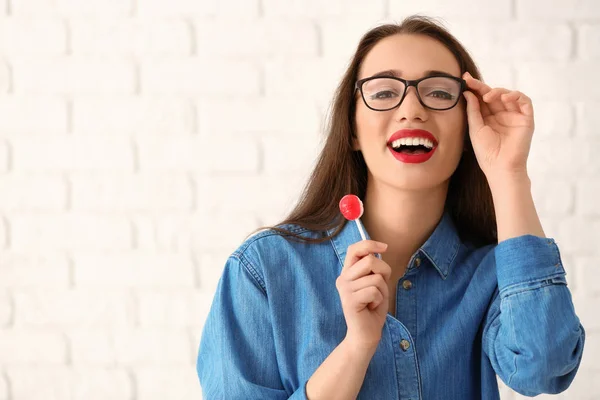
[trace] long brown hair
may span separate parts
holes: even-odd
[[[376,27],[364,34],[348,67],[334,94],[330,116],[327,122],[327,137],[316,164],[296,206],[283,221],[275,226],[260,227],[251,234],[263,229],[271,229],[302,242],[321,243],[337,235],[342,229],[347,221],[341,214],[338,207],[339,201],[345,194],[354,194],[363,200],[367,189],[367,166],[361,152],[352,150],[352,138],[356,133],[354,88],[360,65],[370,50],[382,39],[397,34],[420,34],[436,39],[448,48],[456,57],[462,73],[468,71],[474,78],[481,79],[480,72],[470,55],[454,36],[430,17],[414,15],[404,19],[401,23],[386,24]],[[491,193],[488,183],[476,160],[469,135],[465,133],[465,150],[457,168],[450,179],[445,207],[453,219],[461,239],[480,246],[497,242],[496,222]],[[310,238],[281,227],[290,224],[297,225],[312,231],[324,232],[321,238]],[[335,227],[331,236],[327,236],[324,231]]]

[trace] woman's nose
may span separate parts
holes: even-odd
[[[424,121],[426,110],[420,102],[417,93],[416,88],[412,86],[408,88],[404,98],[395,113],[397,118],[401,119],[405,118],[411,120],[418,118]]]

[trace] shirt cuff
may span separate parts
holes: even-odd
[[[495,247],[495,257],[499,291],[501,292],[510,287],[515,285],[543,280],[562,275],[566,275],[561,259],[559,250],[554,239],[550,238],[544,238],[532,235],[525,235],[508,239],[501,242]]]

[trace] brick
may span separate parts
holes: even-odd
[[[358,45],[363,35],[373,28],[380,24],[378,22],[374,22],[373,19],[365,18],[363,14],[359,13],[354,16],[342,18],[327,18],[319,21],[320,32],[321,32],[322,49],[323,56],[328,58],[343,59],[350,60]],[[360,2],[368,7],[371,3],[364,3]],[[375,11],[370,9],[362,11],[368,12]]]
[[[161,0],[137,0],[137,13],[142,16],[159,16],[163,17],[172,16],[191,16],[195,17],[212,16],[216,16],[218,0],[206,0],[202,1],[188,0],[174,0],[167,3]]]
[[[305,182],[305,177],[297,175],[289,175],[285,177],[267,176],[250,176],[242,178],[233,176],[197,177],[197,184],[199,204],[199,209],[205,212],[224,212],[249,213],[264,211],[282,210],[290,205],[299,196]]]
[[[9,395],[9,388],[8,383],[4,374],[0,374],[0,400],[10,400]]]
[[[587,255],[599,255],[596,238],[600,237],[600,219],[593,219],[576,216],[575,217],[563,218],[556,233],[556,239],[559,243],[559,247],[562,252],[568,254],[572,254],[580,256]]]
[[[6,93],[10,90],[11,86],[11,72],[8,65],[4,60],[0,59],[0,94],[2,94]]]
[[[305,138],[301,137],[293,139],[276,136],[265,136],[261,138],[264,161],[264,170],[266,174],[271,175],[284,176],[290,174],[297,174],[295,175],[307,174],[311,171],[316,162],[317,158],[322,147],[322,144],[310,138]]]
[[[123,250],[132,248],[132,228],[130,222],[125,217],[105,215],[95,215],[76,213],[63,214],[65,215],[27,214],[13,214],[9,216],[10,224],[11,249],[15,251],[35,251],[92,250]]]
[[[109,366],[113,365],[124,366],[143,366],[158,365],[173,366],[192,365],[193,357],[189,337],[184,329],[157,329],[97,330],[80,329],[69,334],[73,347],[73,364],[79,366]],[[95,348],[98,342],[99,347]]]
[[[5,218],[1,218],[0,221],[0,249],[6,249],[8,246],[9,227],[7,223],[7,219]]]
[[[139,290],[137,296],[139,307],[139,319],[141,328],[184,328],[194,326],[202,326],[208,314],[209,308],[212,298],[210,294],[203,291],[193,290],[162,291]]]
[[[24,174],[19,173],[8,175],[0,176],[0,191],[4,194],[0,199],[0,208],[9,211],[56,211],[65,209],[67,205],[67,188],[66,181],[61,177],[38,173],[30,174]]]
[[[510,61],[517,59],[521,61],[544,61],[567,60],[571,57],[573,38],[572,32],[567,24],[561,24],[518,22],[505,21],[502,25],[502,29],[490,29],[489,22],[474,22],[466,19],[458,21],[449,27],[451,32],[469,51],[475,60],[482,58],[493,60]]]
[[[528,162],[528,167],[532,174],[538,174],[549,175],[559,178],[572,179],[573,176],[582,177],[593,177],[600,172],[600,160],[595,155],[595,151],[596,145],[594,141],[590,141],[589,145],[583,146],[575,141],[567,141],[557,138],[539,138],[534,135],[533,141],[531,147]]]
[[[494,2],[473,0],[459,0],[451,3],[443,0],[422,0],[418,2],[390,2],[389,7],[389,16],[396,20],[401,20],[402,18],[412,14],[423,14],[437,18],[459,17],[464,18],[474,17],[478,19],[495,20],[504,20],[512,17],[512,6],[510,0],[492,1]]]
[[[147,19],[74,19],[70,21],[71,41],[71,48],[74,55],[87,55],[100,56],[115,55],[144,57],[185,56],[190,54],[192,49],[192,42],[191,29],[185,21],[179,20]]]
[[[558,179],[551,177],[539,177],[542,179],[532,179],[532,193],[537,210],[539,214],[561,216],[567,216],[572,213],[574,206],[574,187],[572,180],[564,179]]]
[[[1,141],[0,144],[0,172],[4,173],[9,171],[10,165],[10,161],[9,161],[11,158],[9,146],[7,141]]]
[[[196,373],[194,368],[187,368],[183,367],[173,368],[163,368],[159,366],[150,366],[146,367],[135,368],[133,372],[138,386],[137,400],[160,400],[168,398],[175,399],[202,399],[201,389]]]
[[[345,64],[347,60],[328,59],[322,58],[308,58],[299,60],[282,59],[280,60],[269,60],[265,61],[265,88],[267,97],[289,96],[294,95],[303,98],[304,97],[314,98],[322,104],[328,104],[333,97],[334,91],[342,77],[345,70]]]
[[[600,86],[596,85],[589,85],[588,79],[568,79],[565,82],[565,77],[573,77],[592,76],[596,73],[597,67],[596,63],[587,61],[575,61],[571,62],[559,62],[550,64],[538,62],[519,62],[517,65],[517,86],[519,90],[525,93],[532,98],[534,102],[538,99],[543,100],[553,100],[559,97],[564,101],[579,101],[596,100],[600,99]]]
[[[134,398],[134,387],[127,370],[119,368],[92,368],[77,370],[68,367],[52,368],[46,366],[24,367],[11,367],[8,370],[7,374],[10,381],[14,400],[34,399],[55,400],[101,400],[105,399],[118,400],[129,400]]]
[[[597,178],[595,179],[585,179],[581,178],[577,180],[576,203],[576,210],[578,215],[596,217],[600,217],[600,210],[598,207],[598,200],[600,197],[600,183]]]
[[[81,137],[72,137],[62,136],[50,137],[31,137],[10,138],[13,155],[13,168],[17,171],[36,171],[53,172],[69,170],[84,170],[88,169],[108,171],[116,171],[123,172],[127,170],[134,171],[134,160],[133,145],[130,139],[126,137],[85,136]]]
[[[60,365],[65,363],[67,354],[66,349],[66,344],[64,338],[61,333],[47,332],[39,332],[30,330],[14,329],[0,330],[0,354],[2,354],[2,362],[6,365],[41,365],[45,364],[56,365]]]
[[[55,0],[51,1],[45,0],[21,0],[11,2],[11,14],[18,16],[44,15],[75,16],[127,16],[132,14],[134,0],[93,0],[82,2],[75,0]]]
[[[217,251],[224,250],[231,252],[240,244],[242,239],[251,231],[257,227],[257,221],[255,217],[242,211],[236,214],[237,207],[226,211],[216,212],[215,210],[203,209],[199,212],[183,215],[164,215],[156,216],[138,215],[133,217],[136,233],[136,244],[139,249],[147,249],[178,252],[193,249]]]
[[[228,0],[226,1],[215,1],[216,4],[212,5],[214,14],[218,18],[222,18],[228,22],[232,19],[239,21],[245,19],[254,20],[262,16],[263,11],[262,0]]]
[[[316,0],[303,1],[301,0],[263,0],[262,4],[265,16],[276,18],[293,16],[305,18],[342,17],[361,17],[369,20],[385,18],[385,7],[386,2],[382,0],[373,1],[366,3],[359,0],[349,0],[351,1],[338,0],[323,2]]]
[[[73,259],[75,267],[75,275],[74,279],[76,287],[126,287],[130,286],[141,287],[175,287],[182,288],[194,286],[194,268],[192,260],[187,252],[173,253],[168,253],[152,251],[135,251],[137,252],[100,254],[78,253],[74,254]]]
[[[15,326],[36,329],[48,328],[109,327],[130,327],[134,325],[136,317],[134,299],[130,294],[122,290],[92,290],[37,289],[14,291],[15,317]]]
[[[0,19],[0,54],[11,55],[61,55],[66,53],[67,39],[67,33],[65,23],[58,19],[44,17],[22,18],[11,18]]]
[[[108,94],[133,94],[136,88],[136,73],[133,62],[128,60],[118,60],[82,58],[75,58],[31,60],[20,59],[12,61],[14,77],[14,93],[51,94],[84,94],[89,93]]]
[[[0,290],[0,328],[8,326],[12,324],[13,318],[13,304],[12,300],[8,291],[4,291]],[[1,380],[2,380],[0,375],[0,400],[2,397],[2,392],[1,388],[2,384]]]
[[[532,18],[536,20],[550,19],[553,20],[587,20],[596,18],[600,18],[600,8],[595,0],[554,0],[549,8],[540,6],[540,2],[536,0],[516,0],[516,14],[519,19],[523,19]]]
[[[71,182],[72,210],[91,212],[97,211],[102,212],[108,211],[115,212],[140,211],[163,212],[190,211],[193,206],[193,189],[191,180],[184,174],[167,174],[163,173],[145,174],[96,174],[83,173],[71,175]]]
[[[71,386],[72,396],[73,400],[102,400],[106,399],[117,400],[129,400],[133,398],[135,391],[134,383],[132,381],[129,371],[122,369],[113,369],[106,370],[73,370],[72,375],[72,382]]]
[[[600,60],[600,46],[598,45],[600,42],[600,24],[596,24],[592,25],[584,25],[579,27],[577,46],[577,54],[580,59],[585,60]]]
[[[23,253],[11,251],[3,251],[3,255],[0,259],[0,287],[15,289],[26,288],[49,288],[66,289],[69,285],[69,261],[65,253],[53,251],[37,252],[29,252]]]
[[[493,87],[503,87],[509,89],[514,88],[518,90],[522,90],[515,84],[516,80],[511,63],[487,59],[489,58],[480,58],[475,61],[477,64],[482,75],[482,80],[490,86]]]
[[[67,129],[68,117],[67,105],[65,100],[59,98],[47,96],[9,96],[0,98],[0,114],[2,117],[0,120],[0,129],[6,134],[13,134],[17,135],[33,133],[66,133]],[[35,114],[35,118],[31,117]]]
[[[257,66],[248,62],[234,61],[207,60],[206,56],[202,55],[198,58],[191,58],[183,60],[155,60],[151,61],[143,60],[141,68],[141,87],[142,93],[154,93],[169,94],[167,93],[206,95],[242,96],[257,95],[259,90],[260,71]]]
[[[575,128],[575,112],[574,107],[570,103],[559,101],[550,101],[538,100],[533,103],[535,119],[535,130],[534,135],[537,137],[565,138],[573,135]]]
[[[574,258],[576,271],[577,285],[583,293],[583,295],[587,295],[593,297],[600,295],[600,273],[596,265],[600,264],[600,256],[581,256],[575,255]]]
[[[242,58],[285,57],[297,57],[316,56],[318,52],[318,34],[315,24],[309,20],[290,19],[267,19],[260,23],[244,20],[238,21],[234,24],[226,23],[221,20],[197,20],[195,26],[197,45],[197,53],[204,56],[214,56],[238,59]]]
[[[70,346],[72,363],[76,369],[80,369],[92,367],[111,367],[117,365],[117,349],[115,345],[114,336],[130,330],[130,328],[117,329],[113,330],[100,328],[92,329],[88,327],[77,327],[79,328],[70,329],[67,334]]]
[[[199,287],[204,295],[212,297],[216,291],[218,283],[222,275],[225,266],[228,260],[229,256],[234,251],[223,251],[219,252],[211,251],[205,251],[198,254]],[[212,300],[206,304],[208,308]],[[242,240],[240,240],[238,246],[242,244]],[[254,229],[258,229],[258,224]]]
[[[314,100],[310,98],[310,91],[304,88],[300,93],[268,97],[236,98],[217,98],[211,97],[199,99],[197,105],[198,115],[199,135],[206,137],[217,137],[223,134],[235,134],[247,136],[257,133],[262,134],[266,133],[277,134],[287,137],[294,137],[298,135],[312,139],[317,137],[321,120],[319,110]],[[223,123],[230,119],[234,112],[237,123]],[[298,96],[303,92],[305,96]]]
[[[256,139],[232,135],[214,135],[209,137],[183,136],[164,138],[155,138],[151,140],[139,140],[138,145],[140,165],[140,169],[144,171],[150,170],[199,171],[205,173],[252,173],[258,171],[260,160],[259,145]]]
[[[45,366],[27,367],[11,367],[7,371],[7,376],[10,384],[12,395],[11,399],[17,400],[34,399],[57,400],[71,400],[69,370],[65,367],[61,368]]]
[[[579,137],[596,137],[600,136],[600,131],[597,126],[600,126],[600,114],[598,110],[600,106],[600,101],[580,101],[575,103],[577,123],[576,136]]]
[[[161,134],[168,135],[184,133],[190,133],[194,130],[195,112],[194,105],[186,99],[175,97],[149,97],[105,96],[99,97],[86,96],[75,98],[72,109],[73,117],[73,130],[75,134],[121,135],[126,134],[141,136],[152,134]]]

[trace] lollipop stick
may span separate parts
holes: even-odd
[[[365,240],[366,240],[366,236],[363,229],[362,224],[360,221],[360,219],[356,219],[355,221],[360,233],[362,239]]]
[[[366,240],[366,236],[361,222],[360,223],[360,218],[356,218],[355,221],[360,233],[362,239],[365,240]],[[381,255],[378,253],[374,253],[375,257],[381,259]]]

